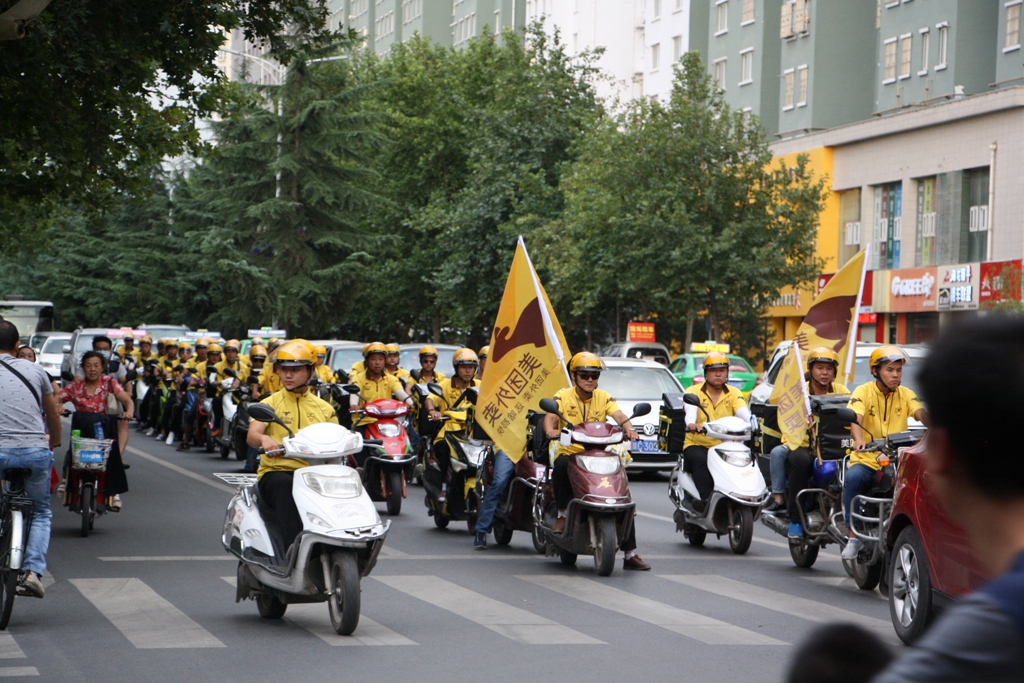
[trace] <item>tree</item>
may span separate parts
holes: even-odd
[[[808,281],[820,271],[812,250],[817,220],[823,199],[825,178],[811,178],[804,158],[793,170],[774,165],[764,134],[757,122],[729,109],[694,52],[686,54],[677,68],[670,102],[663,104],[644,98],[632,102],[621,115],[606,118],[579,141],[579,156],[565,180],[567,204],[563,217],[546,228],[544,260],[556,275],[552,288],[568,295],[574,315],[593,315],[625,302],[632,315],[678,328],[701,315],[708,315],[715,338],[734,341],[742,352],[754,349],[761,326],[760,316],[782,286]]]

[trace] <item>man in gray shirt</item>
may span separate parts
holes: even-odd
[[[20,584],[28,594],[43,598],[44,590],[40,580],[46,568],[46,556],[50,535],[52,513],[50,507],[50,478],[53,461],[52,450],[60,446],[62,429],[58,407],[49,378],[39,365],[15,357],[20,336],[14,324],[0,320],[0,472],[9,468],[29,469],[32,474],[25,479],[25,493],[34,503],[28,541],[26,546]]]
[[[926,465],[932,489],[951,518],[964,529],[978,558],[995,579],[957,603],[900,659],[873,680],[877,683],[912,681],[1024,681],[1024,463],[1020,443],[1019,413],[1024,403],[1024,317],[993,315],[950,329],[937,340],[918,377],[931,418]]]

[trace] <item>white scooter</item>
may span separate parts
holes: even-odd
[[[683,531],[690,544],[696,547],[703,546],[708,532],[716,533],[717,538],[728,534],[731,548],[735,554],[744,554],[749,548],[752,540],[754,521],[760,514],[760,509],[769,496],[769,491],[763,476],[750,450],[743,442],[751,440],[752,425],[742,418],[730,416],[704,422],[701,432],[722,442],[708,449],[707,465],[714,481],[713,492],[702,513],[693,503],[701,498],[691,475],[683,470],[683,457],[680,453],[678,464],[671,473],[669,485],[669,497],[677,508],[674,517],[678,531]],[[684,403],[694,405],[703,411],[696,396],[686,393]]]
[[[360,606],[360,579],[372,570],[389,529],[390,521],[382,521],[362,485],[360,475],[356,470],[341,464],[348,456],[363,449],[364,441],[360,435],[333,423],[317,423],[283,439],[283,456],[321,463],[295,471],[292,494],[305,528],[287,550],[276,526],[261,514],[258,488],[254,477],[240,487],[227,509],[222,539],[225,549],[238,557],[236,602],[255,598],[261,617],[279,620],[289,604],[327,601],[333,628],[341,635],[350,635],[358,625]],[[285,426],[271,407],[255,403],[249,406],[249,415],[254,420]]]

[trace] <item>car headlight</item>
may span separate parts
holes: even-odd
[[[577,456],[577,459],[586,470],[595,474],[607,475],[618,471],[620,464],[620,460],[618,457],[600,456]]]
[[[399,436],[401,430],[397,424],[391,423],[378,423],[378,428],[382,436],[389,437],[395,437]]]
[[[338,475],[326,475],[314,472],[307,472],[302,474],[305,484],[313,491],[323,496],[335,498],[354,498],[360,496],[362,492],[362,484],[358,474],[354,472]]]
[[[750,455],[731,451],[719,451],[719,455],[725,462],[738,467],[743,467],[751,465],[752,460]]]

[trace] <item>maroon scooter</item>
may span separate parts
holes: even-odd
[[[574,565],[579,554],[593,554],[596,574],[607,577],[613,572],[616,553],[631,529],[635,511],[625,470],[618,454],[604,449],[623,441],[624,433],[621,426],[602,422],[587,422],[575,426],[560,414],[557,403],[551,399],[541,399],[540,406],[545,412],[557,415],[571,426],[562,432],[563,445],[578,444],[586,448],[583,452],[561,456],[569,459],[568,473],[574,496],[566,510],[566,522],[561,534],[552,529],[557,517],[551,477],[553,468],[548,466],[541,486],[537,487],[534,499],[534,521],[540,537],[545,540],[547,556],[559,555],[563,565]],[[648,403],[637,403],[629,420],[645,415],[652,409]]]

